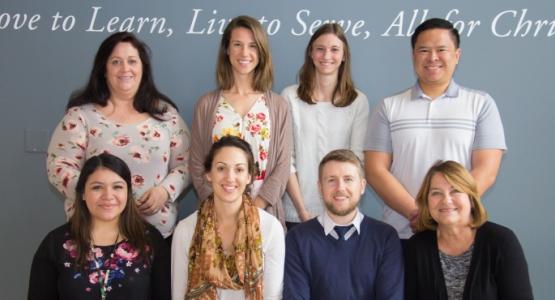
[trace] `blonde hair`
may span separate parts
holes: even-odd
[[[433,176],[439,173],[443,175],[449,184],[458,190],[467,194],[471,203],[471,212],[472,218],[470,226],[473,228],[479,227],[487,221],[487,213],[481,201],[474,178],[462,165],[454,161],[438,161],[430,168],[425,177],[422,185],[416,197],[416,202],[419,208],[419,213],[417,221],[416,231],[433,230],[437,230],[437,223],[432,217],[429,210],[428,201],[431,183]]]
[[[259,61],[254,70],[253,89],[260,92],[265,92],[271,90],[273,82],[273,68],[267,35],[259,22],[251,16],[237,16],[228,24],[223,33],[220,45],[216,70],[216,78],[219,89],[226,90],[230,89],[234,83],[234,78],[231,63],[229,59],[228,52],[229,45],[231,38],[232,31],[237,28],[246,28],[252,32],[258,51],[258,57]]]
[[[319,37],[325,34],[334,34],[343,44],[343,59],[338,72],[338,80],[331,100],[333,105],[337,107],[345,107],[353,103],[358,95],[353,82],[351,74],[351,62],[350,49],[344,32],[341,26],[335,23],[329,23],[321,26],[312,36],[305,50],[305,61],[299,72],[299,84],[297,92],[300,99],[309,104],[315,104],[312,98],[315,85],[315,78],[316,70],[311,55],[313,44]]]

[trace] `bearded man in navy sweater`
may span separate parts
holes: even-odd
[[[319,188],[326,207],[324,214],[296,226],[288,232],[286,239],[286,249],[284,291],[283,298],[288,300],[301,299],[346,299],[377,299],[381,300],[394,299],[402,300],[404,296],[404,277],[402,249],[396,231],[389,225],[366,216],[358,210],[358,204],[366,186],[362,164],[356,155],[350,150],[334,150],[323,158],[319,166]]]

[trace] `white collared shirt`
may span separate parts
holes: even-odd
[[[339,235],[334,229],[335,226],[348,226],[353,225],[353,227],[347,231],[345,235],[344,234],[344,239],[347,240],[356,232],[360,235],[360,226],[364,216],[357,207],[355,216],[350,223],[339,225],[334,222],[329,215],[327,211],[317,217],[317,219],[322,226],[323,226],[325,235],[330,235],[337,240],[339,239]]]

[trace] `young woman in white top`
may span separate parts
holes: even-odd
[[[368,99],[362,92],[356,89],[351,77],[351,58],[348,43],[341,27],[337,24],[324,24],[314,34],[310,40],[305,52],[305,61],[299,72],[299,84],[290,86],[283,90],[282,95],[290,104],[293,127],[294,148],[291,171],[287,186],[287,193],[284,197],[285,220],[289,227],[318,215],[324,211],[324,206],[317,189],[317,173],[319,160],[332,149],[351,149],[362,159],[362,155],[369,111]]]

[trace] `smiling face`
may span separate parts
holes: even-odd
[[[93,223],[98,222],[111,222],[118,221],[121,214],[126,207],[128,194],[128,188],[124,179],[114,172],[105,168],[99,168],[90,175],[86,181],[82,198],[86,203],[87,208],[91,216]]]
[[[242,200],[242,196],[247,186],[251,181],[251,176],[249,173],[249,169],[247,156],[244,151],[236,147],[227,146],[218,150],[212,161],[211,169],[206,174],[206,178],[212,185],[215,201],[221,201],[227,203],[231,203]]]
[[[448,182],[443,174],[437,173],[432,176],[428,198],[428,207],[432,218],[438,223],[438,227],[445,226],[469,226],[472,220],[471,213],[471,203],[469,195],[459,190]]]
[[[232,30],[227,52],[228,57],[231,64],[234,76],[245,75],[252,75],[259,62],[258,47],[254,38],[252,31],[243,27],[238,27]]]
[[[136,48],[130,42],[119,42],[114,48],[106,64],[106,75],[107,82],[111,95],[122,97],[134,97],[140,85],[142,77],[142,62]]]
[[[420,85],[424,91],[427,87],[436,86],[443,86],[447,87],[451,80],[459,60],[461,51],[456,46],[448,29],[436,29],[424,30],[419,35],[413,48],[413,66]]]
[[[339,224],[337,220],[342,219],[352,220],[361,197],[364,192],[366,181],[363,179],[357,166],[350,162],[333,161],[329,161],[321,168],[321,176],[318,183],[321,194],[329,215],[335,222]]]
[[[336,35],[332,33],[322,35],[315,40],[312,45],[311,48],[310,56],[315,67],[317,75],[333,75],[337,76],[340,67],[344,59],[344,44]]]

